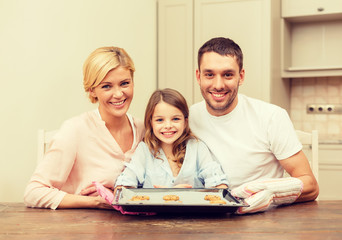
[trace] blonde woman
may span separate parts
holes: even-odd
[[[25,191],[24,200],[27,206],[53,209],[62,208],[112,208],[109,204],[98,195],[92,182],[97,181],[112,191],[115,181],[124,168],[126,162],[130,161],[131,156],[144,135],[144,127],[142,121],[137,120],[127,113],[133,97],[134,84],[133,77],[135,69],[133,62],[124,49],[116,47],[103,47],[97,49],[89,55],[84,64],[83,70],[84,78],[83,85],[92,103],[98,103],[98,108],[65,121],[55,136],[49,149],[46,153],[43,160],[37,167]]]

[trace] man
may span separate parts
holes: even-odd
[[[297,137],[290,119],[286,111],[280,107],[255,99],[250,98],[238,93],[239,86],[243,84],[245,73],[243,66],[243,55],[239,46],[229,38],[214,38],[205,43],[198,51],[198,68],[195,73],[204,101],[195,104],[191,107],[189,120],[191,129],[200,139],[206,143],[213,155],[221,164],[228,178],[233,195],[244,198],[250,207],[239,208],[238,213],[249,213],[267,210],[275,206],[297,202],[314,200],[318,195],[318,185],[305,155],[302,150],[302,146]],[[283,178],[284,169],[289,173],[291,177]]]

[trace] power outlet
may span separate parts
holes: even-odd
[[[342,114],[342,104],[307,104],[307,105],[306,109],[308,114]]]

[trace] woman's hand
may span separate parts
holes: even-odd
[[[99,196],[98,192],[94,184],[92,184],[87,187],[81,190],[80,194],[83,196]],[[105,187],[107,189],[112,192],[113,192],[113,189]]]

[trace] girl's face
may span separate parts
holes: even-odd
[[[152,127],[154,135],[161,141],[162,148],[169,147],[182,135],[186,126],[186,120],[184,116],[181,111],[177,108],[161,100],[156,106],[153,113],[152,118]]]
[[[99,104],[99,110],[102,118],[105,122],[114,120],[112,118],[120,118],[125,116],[131,103],[133,96],[133,90],[134,86],[132,77],[131,76],[131,72],[127,69],[120,66],[108,72],[106,76],[100,84],[89,92],[93,97],[97,97]]]

